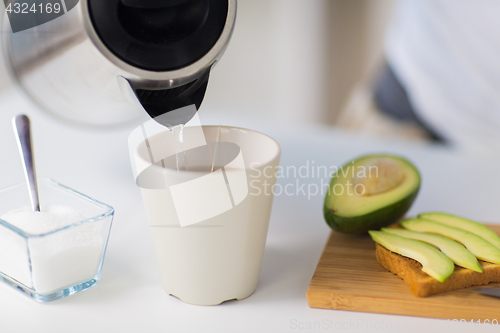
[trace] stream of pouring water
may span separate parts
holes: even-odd
[[[181,124],[170,128],[169,129],[174,138],[174,142],[176,155],[176,165],[177,171],[189,171],[186,156],[186,149],[183,149],[184,143],[184,130],[185,126]],[[214,151],[213,155],[210,153],[211,161],[211,172],[214,172],[218,147],[220,141],[221,131],[221,125],[219,125],[216,139]],[[210,149],[210,145],[208,143],[208,148],[210,152]]]
[[[169,129],[172,134],[174,138],[174,142],[176,155],[176,165],[177,171],[187,171],[188,168],[185,149],[183,149],[184,143],[184,126],[185,125],[181,124],[170,128]]]
[[[221,125],[219,125],[217,135],[215,147],[214,152],[214,156],[213,154],[212,159],[211,171],[213,174],[214,170],[215,162],[216,158],[217,150],[220,139],[221,129]]]

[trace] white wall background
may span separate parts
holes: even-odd
[[[214,70],[205,102],[204,107],[210,110],[219,108],[221,112],[247,112],[260,117],[265,116],[298,122],[305,121],[320,121],[325,108],[327,75],[323,68],[325,53],[326,26],[327,18],[325,11],[327,0],[306,1],[302,0],[239,0],[238,5],[238,17],[233,39],[225,55]]]
[[[381,57],[382,36],[393,0],[238,0],[238,18],[233,38],[225,55],[213,71],[203,108],[222,117],[228,114],[237,112],[245,115],[296,123],[334,123],[338,111],[346,99],[354,84],[369,73],[373,72]],[[0,89],[8,86],[7,73],[0,58]],[[4,3],[0,0],[0,11],[4,11]]]
[[[4,62],[3,56],[0,56],[0,62],[1,60],[0,67],[0,89],[3,89],[7,87],[9,83],[7,71],[5,67]]]
[[[0,49],[0,90],[6,88],[10,84],[10,80],[9,80],[7,71],[5,67],[5,62],[3,56],[3,51]],[[0,38],[1,38],[3,34],[8,33],[5,31],[3,31],[3,26],[2,28],[3,22],[3,18],[5,11],[4,1],[0,1]],[[0,48],[1,48],[1,42],[0,44]]]

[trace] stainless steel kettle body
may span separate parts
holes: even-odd
[[[211,68],[220,58],[228,45],[234,26],[236,14],[236,0],[60,0],[62,14],[53,20],[34,18],[48,22],[30,27],[19,13],[15,16],[4,17],[3,31],[11,31],[3,34],[3,49],[12,75],[32,99],[44,110],[68,121],[98,126],[113,125],[131,121],[146,112],[152,117],[193,104],[198,108],[204,96]],[[173,124],[187,122],[193,115],[186,114],[169,121]],[[11,0],[12,3],[24,1]]]

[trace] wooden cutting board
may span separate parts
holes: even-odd
[[[494,298],[482,295],[469,289],[456,290],[421,298],[414,296],[402,279],[389,272],[376,261],[375,254],[375,242],[367,235],[349,235],[332,232],[327,243],[307,291],[307,299],[310,307],[319,308],[402,315],[448,319],[483,321],[500,320],[500,298]],[[489,226],[500,235],[500,226]]]

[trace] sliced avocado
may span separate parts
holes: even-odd
[[[366,155],[358,158],[342,166],[333,176],[325,198],[323,211],[326,222],[334,230],[346,233],[358,233],[365,232],[371,229],[379,229],[396,221],[402,217],[411,206],[419,191],[421,179],[418,171],[412,163],[401,157],[389,155]]]
[[[403,237],[383,231],[368,231],[373,240],[391,251],[399,254],[403,256],[411,258],[421,263],[423,271],[440,282],[444,282],[454,271],[454,266],[453,261],[444,254],[432,246],[420,241]]]
[[[431,233],[441,235],[454,240],[462,244],[479,259],[485,261],[493,263],[500,264],[500,250],[487,241],[483,238],[475,234],[469,232],[465,230],[453,227],[440,223],[418,218],[420,219],[408,219],[400,221],[400,225],[407,229],[415,231]]]
[[[483,224],[464,218],[450,214],[435,212],[426,213],[420,214],[417,216],[424,219],[433,221],[448,225],[449,226],[456,227],[468,231],[477,235],[483,238],[499,249],[500,249],[500,237],[494,231]]]
[[[443,236],[415,231],[399,228],[381,228],[382,231],[397,235],[403,237],[419,240],[437,247],[457,265],[481,273],[484,271],[474,255],[462,245],[450,239]]]

